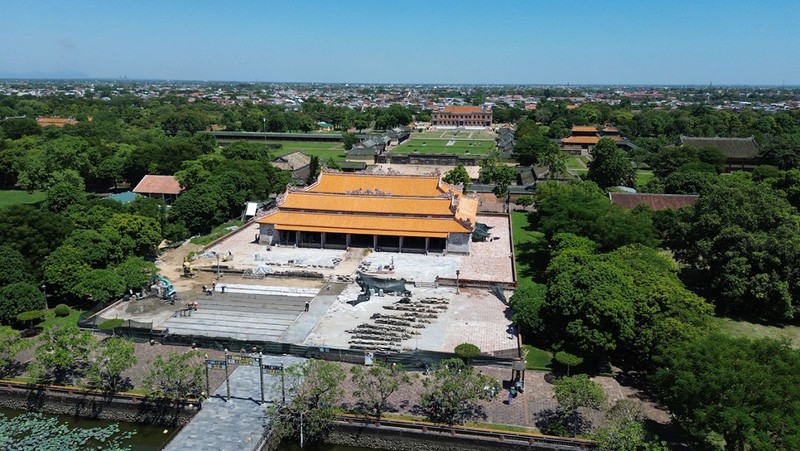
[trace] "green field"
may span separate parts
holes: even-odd
[[[582,160],[575,156],[569,156],[566,161],[566,165],[568,170],[573,170],[577,171],[586,169],[586,165]]]
[[[296,151],[300,151],[310,156],[317,156],[323,164],[331,157],[334,161],[341,162],[345,161],[344,148],[342,143],[315,142],[285,141],[269,141],[270,144],[281,144],[282,148],[278,150],[272,150],[272,155],[276,157],[285,155]]]
[[[28,204],[42,202],[45,198],[46,194],[43,192],[34,192],[31,194],[25,191],[17,190],[0,190],[0,207],[19,204]]]
[[[390,151],[393,153],[402,154],[418,153],[423,154],[473,155],[483,155],[495,148],[495,143],[491,141],[457,141],[448,146],[449,140],[412,139]]]
[[[791,325],[782,327],[780,326],[764,325],[741,320],[717,317],[714,321],[719,327],[722,332],[735,337],[758,338],[765,338],[782,339],[787,338],[792,341],[792,346],[796,348],[800,348],[800,327]]]
[[[636,173],[636,186],[637,188],[641,187],[650,181],[654,176],[652,170],[638,169]]]
[[[412,132],[411,139],[444,139],[467,140],[495,140],[497,134],[490,132],[462,130],[463,131],[445,130],[430,130],[423,132]]]
[[[528,212],[520,211],[513,211],[511,215],[512,225],[513,239],[515,250],[515,258],[518,282],[520,287],[532,284],[536,280],[541,280],[542,272],[547,261],[547,246],[544,238],[544,234],[533,229],[528,220]]]

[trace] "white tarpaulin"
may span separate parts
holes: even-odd
[[[246,205],[246,210],[245,215],[246,217],[255,216],[257,209],[258,204],[255,202],[247,202]]]

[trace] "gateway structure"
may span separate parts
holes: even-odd
[[[479,201],[475,198],[465,196],[461,188],[441,181],[439,175],[419,176],[362,174],[329,172],[323,171],[315,183],[305,188],[290,188],[278,198],[275,208],[257,221],[260,225],[259,242],[263,244],[295,245],[301,247],[344,249],[350,247],[368,247],[379,251],[402,252],[450,252],[468,254]]]

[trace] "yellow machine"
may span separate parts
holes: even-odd
[[[182,266],[183,271],[182,272],[182,277],[189,278],[194,278],[198,275],[194,273],[188,260],[185,260]]]

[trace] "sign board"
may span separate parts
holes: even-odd
[[[206,360],[207,367],[210,369],[225,369],[227,366],[226,362],[223,360]]]
[[[257,357],[242,355],[228,355],[228,364],[246,365],[257,366],[259,363],[259,358]]]
[[[374,354],[371,352],[365,352],[364,357],[364,364],[365,366],[369,366],[373,365],[374,361]]]
[[[266,365],[266,364],[262,366],[263,373],[264,372],[270,374],[279,374],[282,370],[282,366],[280,365]]]

